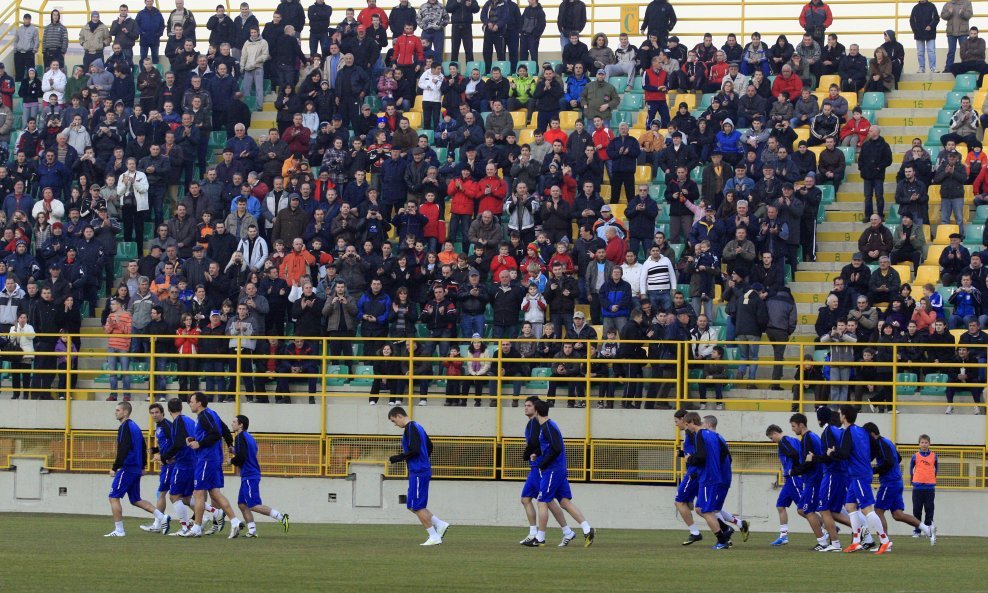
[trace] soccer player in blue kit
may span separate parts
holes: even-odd
[[[149,406],[149,414],[155,425],[155,440],[156,446],[151,448],[154,461],[160,462],[160,454],[171,447],[171,434],[172,430],[171,423],[165,416],[163,406],[159,403],[154,403]],[[155,506],[160,512],[165,513],[168,492],[170,485],[173,468],[172,464],[162,462],[159,474],[159,484]],[[167,534],[170,529],[170,515],[164,514],[161,521],[156,519],[152,524],[139,526],[143,531],[154,533],[162,533]]]
[[[685,418],[688,430],[694,433],[696,448],[695,453],[686,455],[686,461],[688,465],[698,468],[699,488],[696,505],[697,512],[704,518],[708,526],[717,539],[717,543],[712,549],[720,550],[730,548],[730,542],[727,530],[721,528],[720,513],[727,493],[725,473],[727,460],[730,456],[729,450],[716,432],[702,427],[699,414],[690,411]]]
[[[401,442],[403,453],[391,456],[388,460],[392,463],[406,462],[409,480],[406,502],[407,508],[419,518],[429,537],[421,546],[433,546],[442,544],[450,525],[437,517],[427,508],[430,481],[432,476],[430,459],[433,449],[433,444],[423,427],[409,418],[404,408],[397,406],[389,411],[388,418],[394,425],[404,430]]]
[[[721,529],[726,533],[729,541],[735,531],[735,527],[739,528],[742,534],[742,541],[747,541],[750,534],[748,521],[744,520],[739,516],[721,509],[718,514]],[[721,501],[721,505],[726,499],[726,494],[732,483],[733,476],[732,467],[733,459],[728,450],[728,455],[722,469],[724,479],[721,488],[724,492],[724,497]],[[728,448],[726,440],[717,432],[718,420],[714,415],[703,416],[703,428],[713,432],[717,435],[724,448]]]
[[[839,415],[843,430],[842,437],[838,447],[826,450],[828,455],[846,463],[847,471],[847,492],[845,500],[845,506],[850,515],[853,539],[851,545],[843,550],[848,554],[864,549],[862,545],[862,531],[865,526],[873,533],[878,533],[880,545],[874,554],[883,554],[891,551],[892,545],[874,508],[875,501],[871,486],[873,471],[871,463],[871,437],[865,429],[855,424],[857,417],[857,410],[853,405],[844,404],[839,407]],[[860,519],[863,514],[865,522]]]
[[[208,408],[208,400],[202,392],[194,392],[189,399],[190,407],[197,417],[194,434],[185,438],[188,445],[195,453],[195,470],[193,478],[194,482],[195,514],[194,522],[185,537],[200,537],[202,533],[202,522],[208,493],[213,505],[222,509],[225,514],[231,518],[231,531],[229,539],[237,537],[242,524],[236,517],[229,502],[221,491],[224,485],[223,467],[224,459],[223,443],[232,446],[233,440],[228,428],[221,420],[216,412]]]
[[[776,506],[780,519],[779,537],[771,542],[771,546],[781,546],[789,543],[788,532],[788,507],[799,501],[803,487],[803,479],[792,474],[793,467],[800,462],[800,441],[794,437],[784,435],[782,429],[778,425],[772,424],[766,430],[766,436],[778,446],[778,455],[783,474],[784,484],[777,498]]]
[[[890,510],[893,519],[921,530],[922,535],[930,538],[931,546],[936,544],[936,527],[922,524],[915,516],[904,513],[903,485],[901,467],[901,457],[894,443],[890,440],[881,436],[879,428],[874,423],[868,422],[863,427],[873,440],[872,456],[876,462],[873,470],[879,477],[879,488],[875,504],[875,508],[884,528],[888,529],[885,513]]]
[[[124,537],[125,533],[121,503],[121,499],[126,495],[132,505],[153,514],[159,525],[164,518],[164,514],[149,502],[141,498],[140,483],[146,459],[146,447],[143,433],[139,426],[130,418],[132,407],[129,402],[121,402],[114,407],[114,414],[120,424],[117,436],[117,453],[110,474],[114,477],[109,495],[109,502],[115,526],[105,537]]]
[[[172,418],[171,425],[171,433],[169,437],[170,446],[166,448],[162,447],[159,453],[161,462],[172,468],[168,490],[169,498],[172,503],[175,515],[181,523],[181,530],[169,534],[173,536],[185,536],[189,531],[191,523],[190,519],[191,499],[194,490],[195,452],[188,446],[187,438],[195,433],[195,422],[189,417],[182,414],[183,404],[179,398],[172,398],[167,403],[168,411]],[[213,508],[214,517],[220,512]]]
[[[698,467],[687,465],[683,476],[678,485],[675,500],[675,505],[681,517],[689,530],[689,537],[681,544],[685,546],[702,540],[702,536],[693,519],[693,505],[697,495],[699,486]],[[682,445],[677,454],[682,459],[695,453],[695,434],[687,429],[686,420],[687,410],[681,409],[674,414],[674,421],[677,431],[683,431],[683,440]]]
[[[257,444],[252,435],[248,432],[249,424],[249,418],[243,415],[237,415],[232,422],[234,438],[234,456],[231,460],[231,465],[235,466],[241,478],[241,484],[238,496],[238,504],[247,525],[247,538],[256,538],[256,526],[252,513],[256,512],[270,517],[280,522],[287,534],[289,527],[289,516],[277,510],[262,504],[259,489],[261,478],[260,467],[257,455]]]
[[[817,494],[818,498],[817,507],[830,540],[830,544],[820,552],[841,552],[842,548],[837,535],[837,522],[850,526],[850,518],[843,511],[846,494],[846,468],[844,463],[831,456],[830,452],[836,449],[843,437],[843,430],[835,424],[836,417],[830,408],[824,406],[817,409],[817,421],[823,429],[820,436],[822,453],[807,451],[806,460],[818,463],[821,468],[821,479]]]
[[[536,408],[537,402],[542,401],[536,396],[529,396],[526,400],[523,409],[525,416],[529,419],[524,432],[526,440],[526,447],[523,455],[524,459],[531,467],[521,494],[521,502],[526,514],[529,524],[529,535],[518,543],[527,546],[537,539],[538,529],[537,523],[538,515],[533,500],[538,497],[541,480],[539,465],[542,459],[542,450],[540,441],[541,427],[537,418]],[[566,522],[564,512],[556,501],[552,501],[547,507],[563,530],[563,541],[559,547],[565,547],[575,538],[575,534]]]
[[[546,530],[548,522],[548,515],[552,506],[557,504],[574,518],[581,526],[584,536],[584,547],[592,546],[595,538],[595,532],[580,510],[572,501],[572,493],[567,477],[567,465],[564,440],[560,430],[554,421],[549,419],[549,406],[547,402],[540,400],[534,402],[537,420],[540,425],[539,432],[539,441],[541,456],[538,466],[540,474],[540,484],[537,498],[538,504],[538,528],[535,539],[524,544],[529,547],[540,547],[545,545]],[[566,547],[575,537],[575,533],[570,530],[569,534],[564,530],[563,539],[559,547]]]
[[[790,416],[790,425],[793,432],[800,439],[799,460],[791,469],[791,474],[802,478],[802,487],[797,505],[799,515],[806,519],[817,539],[817,544],[810,550],[815,551],[823,551],[830,546],[829,536],[823,531],[821,519],[818,513],[818,496],[822,475],[822,464],[817,460],[823,455],[823,448],[821,439],[807,427],[808,419],[804,414],[797,413]]]

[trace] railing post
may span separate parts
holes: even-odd
[[[235,381],[232,396],[234,398],[235,410],[236,415],[240,413],[240,399],[239,395],[242,378],[242,364],[243,360],[242,355],[242,336],[238,334],[236,337],[236,343],[235,360],[236,364],[235,375]]]
[[[891,434],[890,438],[893,443],[896,442],[897,434],[897,427],[898,423],[897,412],[898,396],[896,386],[897,386],[899,369],[898,344],[893,343],[892,348],[892,399],[892,413]],[[898,2],[895,6],[898,7]]]
[[[502,404],[502,397],[504,389],[503,374],[503,364],[502,349],[503,341],[498,340],[497,344],[496,361],[496,372],[495,393],[491,395],[495,396],[496,408],[496,442],[500,442],[502,435],[502,417],[503,413]]]
[[[328,354],[329,350],[329,338],[324,338],[320,341],[322,345],[321,353],[322,373],[322,391],[320,401],[320,436],[321,440],[325,438],[327,425],[327,400],[328,396],[327,391],[327,378],[329,362]],[[321,467],[326,468],[325,459]],[[325,456],[325,448],[323,447],[322,452]],[[322,475],[322,470],[319,475]]]
[[[414,374],[415,346],[414,340],[408,340],[406,349],[408,354],[408,378],[407,382],[408,400],[408,409],[414,408],[413,396],[414,398]],[[428,400],[428,389],[425,396]]]
[[[805,343],[799,343],[799,349],[798,372],[797,376],[798,380],[798,412],[803,413],[805,402],[805,367],[804,369],[805,351],[806,347]],[[814,393],[816,393],[816,387],[814,387]],[[816,395],[814,399],[819,399]]]
[[[149,401],[153,402],[157,401],[155,385],[156,373],[155,375],[156,361],[156,340],[154,336],[150,336],[149,339],[150,348],[148,362]],[[132,366],[128,365],[128,372],[134,371],[133,370]],[[132,390],[133,388],[134,380],[130,380]]]
[[[592,358],[590,355],[589,341],[584,345],[585,375],[585,392],[584,396],[585,406],[585,440],[589,445],[590,439],[591,422],[590,418],[592,403],[591,393],[592,391],[592,377],[591,364]]]

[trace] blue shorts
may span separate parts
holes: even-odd
[[[428,504],[429,486],[431,478],[431,473],[419,474],[409,473],[408,489],[406,499],[406,507],[412,511],[416,511],[427,508]]]
[[[522,498],[535,498],[538,496],[540,483],[540,477],[538,467],[532,467],[527,477],[522,490],[521,495]]]
[[[847,491],[845,499],[845,504],[856,504],[859,511],[875,504],[874,494],[871,488],[871,479],[848,479]]]
[[[561,469],[548,469],[540,472],[541,476],[537,501],[544,503],[548,503],[554,500],[572,499],[572,492],[567,477],[567,471],[565,467]]]
[[[696,506],[700,513],[705,513],[718,512],[722,510],[728,489],[727,485],[711,485],[700,487],[699,489]]]
[[[846,493],[846,487],[841,476],[831,474],[827,474],[822,477],[817,494],[818,500],[817,511],[828,511],[832,513],[840,513],[844,505]]]
[[[817,511],[819,507],[819,482],[815,480],[810,482],[804,481],[801,491],[797,507],[801,513],[806,514]]]
[[[698,477],[694,474],[686,474],[677,487],[675,502],[680,503],[693,503],[696,499],[699,487],[699,482]]]
[[[781,490],[776,503],[776,507],[785,508],[797,503],[801,497],[801,485],[798,479],[790,476],[786,478],[785,483]]]
[[[208,458],[197,458],[195,463],[194,484],[194,490],[210,490],[224,487],[224,479],[221,461]]]
[[[904,510],[903,487],[901,483],[899,484],[880,484],[875,505],[877,509],[894,512],[898,510]]]
[[[115,473],[108,498],[122,499],[126,494],[132,504],[141,500],[140,485],[142,473],[140,470],[126,469],[119,469]]]
[[[238,505],[246,505],[248,509],[262,504],[262,502],[259,491],[260,478],[242,478],[238,498]]]
[[[194,490],[194,481],[193,477],[194,467],[179,467],[173,466],[171,478],[171,482],[169,486],[169,494],[175,496],[186,497],[191,496]]]
[[[162,465],[159,476],[159,485],[157,491],[160,493],[167,492],[171,483],[174,465]]]

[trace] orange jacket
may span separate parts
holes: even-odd
[[[307,250],[304,247],[301,252],[295,252],[294,250],[286,255],[280,266],[280,275],[290,286],[298,284],[301,277],[309,273],[309,266],[314,265],[316,261],[314,256]]]
[[[108,340],[108,347],[124,351],[125,352],[129,350],[131,339],[121,335],[129,335],[132,330],[132,317],[130,313],[124,310],[114,313],[110,313],[104,326],[104,331],[111,336]]]

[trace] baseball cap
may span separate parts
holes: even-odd
[[[210,314],[210,316],[221,316],[221,311],[219,310],[212,310]]]
[[[860,253],[854,253],[852,256],[852,260],[863,260],[863,255]]]
[[[761,292],[765,290],[765,286],[761,283],[757,283],[752,284],[751,288],[757,292]]]
[[[482,337],[479,333],[475,333],[472,335],[472,339],[481,339]]]
[[[581,319],[585,319],[585,314],[581,311],[575,311],[573,315],[574,319],[578,318]]]
[[[610,206],[605,204],[601,208],[601,212],[610,212],[611,210]]]

